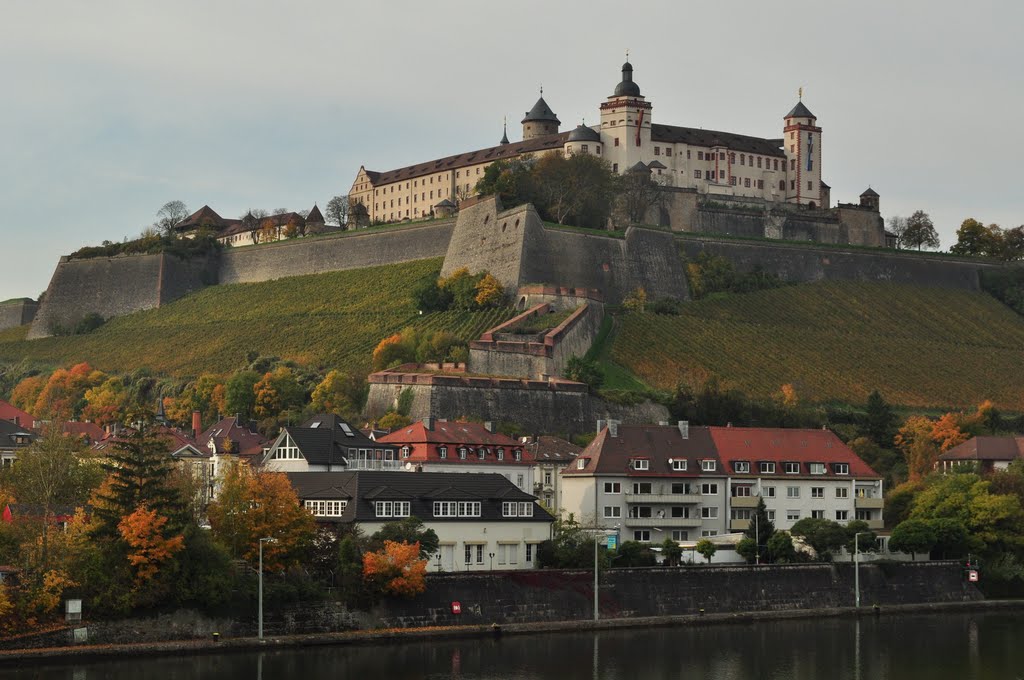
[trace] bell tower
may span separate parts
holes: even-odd
[[[652,106],[642,95],[639,87],[633,80],[633,66],[627,61],[622,66],[622,76],[613,93],[600,107],[601,121],[600,131],[606,159],[621,174],[625,172],[639,162],[643,162],[643,157],[648,154],[651,144],[651,118]]]
[[[801,98],[796,105],[784,118],[784,147],[787,158],[785,198],[786,202],[822,207],[821,156],[821,128],[817,126],[816,118],[802,102],[802,87]]]

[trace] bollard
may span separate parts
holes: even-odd
[[[218,632],[213,632],[212,635],[214,642],[219,642],[220,640],[220,633]]]
[[[699,616],[704,616],[705,612],[706,611],[702,608],[700,609],[699,610]]]

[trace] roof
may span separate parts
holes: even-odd
[[[559,120],[541,95],[531,110],[526,113],[522,123],[531,122],[537,122],[546,121],[560,124]]]
[[[862,193],[859,197],[879,197],[879,194],[870,187]]]
[[[204,226],[223,227],[228,222],[206,204],[204,206],[182,221],[175,225],[174,229],[181,230],[187,230],[193,228],[198,228]]]
[[[309,465],[345,465],[349,448],[376,449],[390,449],[398,451],[393,445],[382,444],[381,440],[375,441],[370,439],[360,431],[335,414],[317,414],[298,427],[287,427],[282,430],[282,437],[286,434],[292,439]]]
[[[215,453],[226,453],[237,454],[244,457],[259,455],[270,442],[267,438],[239,422],[237,417],[232,416],[222,419],[208,428],[196,438],[196,447]],[[231,441],[230,452],[226,444]],[[214,446],[211,449],[211,440]]]
[[[594,129],[581,124],[569,133],[567,141],[572,142],[589,142],[593,141],[600,142],[601,140],[600,134]]]
[[[563,132],[556,134],[542,136],[514,143],[498,145],[478,150],[454,155],[385,172],[363,170],[373,186],[380,186],[399,181],[409,180],[434,173],[452,170],[477,164],[515,157],[524,154],[563,147],[570,132]]]
[[[645,164],[641,161],[638,162],[629,168],[628,168],[627,172],[632,173],[639,173],[650,174],[650,168]]]
[[[576,460],[587,459],[583,469],[571,465],[562,472],[567,475],[616,474],[634,476],[663,476],[696,477],[701,471],[700,460],[717,459],[717,454],[707,428],[699,427],[689,428],[685,439],[679,426],[643,425],[620,425],[613,437],[608,426],[601,430],[593,441],[578,456]],[[649,460],[647,471],[638,470],[630,463],[637,458]],[[686,470],[673,470],[669,460],[687,460]]]
[[[736,474],[734,463],[738,461],[754,462],[800,462],[800,475],[809,475],[808,463],[826,463],[826,474],[814,476],[836,477],[834,464],[844,463],[849,465],[849,472],[841,477],[860,477],[879,478],[878,474],[832,432],[826,429],[748,428],[726,427],[709,427],[710,434],[725,469],[729,474]],[[753,464],[750,472],[751,476],[761,476]],[[785,475],[779,464],[775,474]]]
[[[0,420],[13,422],[17,422],[24,427],[31,427],[35,421],[34,417],[28,413],[16,407],[4,400],[0,400]]]
[[[731,150],[784,158],[785,154],[779,140],[761,138],[725,132],[695,128],[657,124],[651,123],[651,137],[653,142],[678,143],[707,147],[724,146]]]
[[[89,422],[84,422],[68,421],[63,423],[63,432],[65,435],[78,437],[83,439],[87,442],[91,442],[98,441],[104,437],[106,433],[100,426],[95,423]]]
[[[489,432],[481,423],[435,420],[431,430],[420,420],[405,427],[399,428],[387,435],[381,437],[376,441],[398,445],[430,443],[456,445],[465,445],[500,446],[520,449],[520,443],[514,439],[498,432]]]
[[[349,501],[340,522],[378,522],[382,520],[376,516],[373,503],[380,500],[396,500],[409,501],[411,514],[429,523],[440,522],[467,522],[524,521],[524,518],[503,518],[501,503],[506,501],[533,502],[536,497],[519,489],[503,475],[495,473],[425,473],[403,472],[352,471],[348,472],[320,472],[286,473],[301,502],[308,499],[343,500]],[[481,502],[481,517],[433,517],[433,502],[445,500],[476,500]],[[533,521],[553,522],[553,517],[536,503]]]
[[[316,203],[313,207],[309,212],[305,219],[307,223],[324,223],[325,221],[323,216]]]
[[[23,448],[38,438],[37,434],[25,427],[18,425],[11,421],[4,420],[0,420],[0,450],[9,450],[17,448]],[[27,443],[23,443],[18,441],[27,437]]]
[[[650,169],[667,169],[667,166],[663,164],[658,160],[654,160],[646,166]]]
[[[273,226],[280,227],[284,227],[293,221],[298,224],[308,221],[308,219],[304,220],[299,214],[293,211],[265,216],[257,219],[258,228],[262,228],[267,221],[270,221]],[[251,231],[251,228],[242,220],[224,220],[224,228],[217,233],[217,237],[219,238]]]
[[[525,451],[529,452],[534,460],[539,463],[567,463],[576,458],[582,448],[567,440],[554,436],[543,435],[534,437],[525,437],[520,439]]]
[[[783,118],[802,117],[817,119],[802,102],[803,101],[799,101],[787,115]]]
[[[615,86],[613,96],[641,96],[639,87],[632,79],[633,66],[627,61],[622,66],[622,79],[620,83]]]
[[[1020,458],[1024,458],[1024,436],[976,436],[952,448],[938,456],[939,461],[974,460],[978,461],[989,460],[1010,461]]]

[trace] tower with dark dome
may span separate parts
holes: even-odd
[[[613,92],[600,107],[601,120],[600,131],[606,158],[612,165],[613,169],[620,173],[644,160],[645,149],[651,147],[651,120],[652,106],[641,93],[640,87],[633,79],[633,67],[628,61],[622,65],[620,82],[615,86]]]
[[[528,111],[522,121],[524,141],[539,137],[555,134],[559,132],[560,121],[543,98],[543,92],[541,88],[541,95],[530,111]]]

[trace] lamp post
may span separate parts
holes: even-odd
[[[599,534],[595,532],[594,537],[594,573],[593,596],[593,620],[595,621],[599,620],[599,609],[598,594],[599,582],[598,567],[599,563],[598,558],[598,554]]]
[[[869,534],[872,532],[857,532],[855,535],[855,551],[854,555],[855,573],[855,608],[860,608],[860,603],[859,571],[859,536]]]
[[[269,537],[259,539],[259,560],[258,583],[258,639],[262,641],[264,636],[263,633],[263,543],[269,543],[276,542],[276,539]]]

